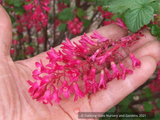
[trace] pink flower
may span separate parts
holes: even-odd
[[[75,82],[74,81],[72,85],[75,92],[75,96],[74,100],[75,102],[78,98],[78,95],[80,98],[85,97],[85,96],[84,92],[80,90],[78,84]]]
[[[96,51],[90,58],[89,56],[89,60],[92,60],[94,62],[98,54],[101,53],[102,49],[101,48],[97,50]]]
[[[60,12],[67,7],[64,2],[57,4],[58,8],[58,12]]]
[[[55,63],[57,60],[61,60],[60,54],[57,52],[52,48],[51,47],[51,51],[48,51],[47,54],[48,55],[47,59],[49,59],[51,63]]]
[[[66,42],[62,42],[62,46],[63,45],[61,48],[65,49],[69,49],[74,50],[75,47],[72,45],[71,41],[67,38],[66,37]]]
[[[73,33],[75,35],[80,33],[81,28],[83,24],[83,22],[80,22],[78,18],[76,16],[72,21],[68,21],[68,23],[67,21],[68,27],[71,31],[71,33]]]
[[[39,87],[39,84],[36,82],[34,82],[34,83],[28,80],[29,81],[27,81],[30,86],[29,90],[27,91],[32,94],[30,95],[33,96],[35,92]]]
[[[68,73],[70,78],[70,82],[77,81],[78,81],[78,78],[80,74],[78,70],[76,69],[72,69],[74,70],[69,70]]]
[[[51,100],[52,98],[58,106],[59,104],[61,99],[58,94],[59,90],[58,87],[53,87],[55,88],[51,96]]]
[[[37,100],[40,102],[43,101],[43,104],[47,104],[50,103],[51,105],[52,106],[53,106],[52,102],[51,91],[50,89],[46,90],[45,94],[44,95],[44,96]]]
[[[26,53],[27,55],[33,53],[35,49],[31,46],[28,46],[27,49]]]
[[[43,6],[42,8],[48,13],[50,13],[48,12],[52,9],[51,8]]]
[[[41,44],[44,42],[44,38],[43,37],[39,37],[38,39],[38,43]]]
[[[141,62],[136,58],[135,57],[132,53],[130,53],[130,57],[132,61],[133,70],[135,67],[139,67],[138,68],[141,66]]]
[[[104,70],[101,70],[101,76],[98,88],[101,89],[102,88],[106,89],[106,84],[105,77]]]
[[[127,27],[123,21],[121,21],[123,20],[119,18],[115,19],[117,20],[116,24],[124,28],[125,29],[127,29]]]
[[[79,42],[83,44],[84,43],[85,44],[89,44],[93,46],[97,43],[96,42],[91,40],[85,33],[83,34],[85,35],[81,36],[81,40]]]
[[[119,79],[122,75],[121,73],[116,66],[116,65],[112,60],[111,65],[111,67],[113,72],[113,76],[112,76],[114,79],[116,76],[118,81]]]
[[[15,50],[14,49],[10,49],[11,56],[12,55],[14,55]]]
[[[133,71],[129,69],[125,68],[124,64],[121,62],[120,63],[120,67],[122,71],[122,79],[124,80],[126,76],[126,74],[133,74]]]
[[[34,7],[31,2],[30,4],[26,5],[23,6],[26,11],[30,10]]]
[[[111,20],[109,21],[105,21],[103,22],[103,26],[110,25],[110,24],[114,24],[116,22]]]
[[[60,24],[62,22],[58,19],[56,19],[55,21],[55,25],[56,29]]]
[[[97,61],[101,66],[105,61],[111,54],[111,52],[106,52],[105,54],[96,58]]]
[[[65,80],[64,80],[61,87],[60,88],[60,96],[62,94],[67,98],[69,98],[70,93],[71,93],[75,92],[71,90],[69,85],[67,84],[69,83]]]
[[[92,39],[98,39],[99,44],[101,42],[109,42],[109,39],[101,36],[97,31],[94,31],[92,35],[91,36]]]
[[[109,72],[109,71],[106,67],[105,72],[107,78],[107,82],[111,81],[113,79],[110,73]]]

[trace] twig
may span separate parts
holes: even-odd
[[[42,51],[47,51],[47,46],[48,40],[47,27],[48,26],[44,27],[43,28],[44,33],[43,31],[45,40],[44,43],[44,50]]]
[[[55,29],[56,29],[55,25],[56,27],[55,22],[55,17],[56,19],[55,14],[55,0],[53,0],[53,26],[54,24],[53,33],[53,41],[52,46],[54,46],[54,43],[56,39],[55,32],[56,34]]]

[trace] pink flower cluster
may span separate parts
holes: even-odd
[[[29,28],[33,27],[34,24],[35,26],[37,31],[40,31],[41,30],[41,26],[40,26],[41,24],[44,28],[47,24],[48,22],[48,16],[50,9],[50,7],[48,7],[50,0],[34,0],[28,4],[23,6],[26,11],[26,13],[21,16],[21,20],[23,24],[24,23],[27,28]]]
[[[151,81],[153,82],[149,84],[149,88],[150,88],[152,92],[159,92],[160,90],[160,68],[158,68],[157,71],[157,75],[155,79]],[[160,61],[158,64],[159,67],[160,63]]]
[[[126,37],[119,39],[121,40],[115,41],[110,40],[107,38],[102,36],[95,30],[90,37],[85,34],[80,38],[79,43],[73,42],[66,38],[66,42],[62,42],[61,50],[56,51],[52,48],[47,52],[49,63],[45,65],[41,61],[35,63],[37,68],[33,72],[33,78],[37,81],[33,82],[28,80],[29,86],[30,84],[29,92],[33,99],[34,99],[45,104],[49,104],[53,105],[52,101],[55,101],[58,105],[60,102],[60,100],[67,98],[72,95],[75,94],[74,102],[78,99],[78,97],[82,98],[89,93],[95,93],[99,90],[107,88],[107,82],[111,81],[116,78],[118,79],[125,79],[127,74],[131,74],[134,72],[130,69],[126,68],[122,62],[118,62],[123,55],[119,52],[119,48],[125,48],[129,46],[133,45],[133,43],[139,39],[141,33],[135,33]],[[129,57],[131,58],[133,68],[140,67],[141,63],[132,53],[129,53]],[[100,71],[100,80],[96,79],[96,74]]]
[[[71,33],[73,33],[75,35],[79,34],[81,31],[80,31],[83,24],[83,22],[80,22],[78,18],[76,17],[72,20],[74,21],[69,21],[67,22],[68,26],[68,27],[71,31]]]
[[[60,12],[68,6],[63,2],[62,2],[57,4],[58,10],[58,12]]]

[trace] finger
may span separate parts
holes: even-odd
[[[127,31],[120,27],[114,24],[106,26],[105,26],[98,29],[97,31],[103,36],[108,38],[109,39],[116,40],[126,35],[127,33]],[[25,60],[21,61],[21,63],[25,63],[25,65],[30,67],[31,69],[35,69],[35,67],[31,68],[31,66],[36,66],[34,65],[36,61],[40,61],[41,58],[44,64],[49,62],[48,61],[46,58],[47,56],[46,52],[44,52],[40,54],[32,58]],[[77,43],[80,39],[82,37],[80,36],[77,37],[72,39],[71,41],[73,42],[73,41]],[[60,45],[54,48],[56,51],[57,51],[61,49],[60,47],[62,46]],[[93,35],[93,32],[89,32],[91,33],[86,34],[90,36],[92,33]]]
[[[120,61],[121,60],[125,59],[129,54],[129,52],[130,51],[130,52],[134,52],[135,51],[144,45],[152,41],[157,41],[157,38],[156,37],[151,35],[149,30],[143,30],[142,33],[144,36],[142,37],[140,37],[139,41],[135,44],[132,46],[131,47],[123,49],[124,48],[120,48],[119,51],[123,56],[125,58],[120,57]],[[129,51],[128,52],[128,48],[129,49]]]
[[[99,91],[95,94],[92,94],[90,97],[90,105],[93,112],[104,112],[108,110],[117,104],[122,100],[129,94],[132,92],[147,80],[153,73],[156,67],[156,62],[154,58],[150,56],[145,56],[141,58],[140,59],[140,60],[142,64],[140,68],[141,69],[136,69],[132,75],[127,76],[125,80],[114,80],[108,83],[107,84],[107,88],[108,89]]]
[[[0,53],[3,57],[4,56],[10,55],[10,50],[12,38],[12,28],[10,18],[7,13],[1,5],[0,6],[0,17],[1,15],[0,22]]]
[[[135,89],[142,84],[149,78],[146,77],[150,77],[153,72],[154,72],[155,68],[154,64],[156,64],[160,59],[160,53],[159,55],[160,49],[160,42],[156,41],[151,41],[144,45],[136,51],[134,53],[136,57],[137,58],[139,59],[140,58],[142,65],[139,69],[134,70],[134,71],[133,75],[131,75],[127,76],[125,80],[118,80],[120,81],[115,80],[111,81],[112,82],[107,83],[108,89],[106,90],[99,91],[98,93],[91,95],[91,101],[90,105],[93,107],[93,111],[95,109],[100,109],[101,107],[101,111],[106,110],[112,106],[113,106],[119,102],[127,95]],[[121,62],[123,62],[127,68],[130,66],[131,66],[131,60],[128,58]],[[118,99],[112,99],[117,102],[113,102],[111,100],[111,99],[113,96],[110,97],[110,91],[115,91],[114,95],[118,97],[116,98]],[[151,59],[147,60],[148,59],[144,60],[145,55],[146,56],[149,56],[154,59],[154,63],[153,61],[150,62]],[[97,104],[99,100],[105,101],[105,105]],[[132,81],[132,85],[137,85],[131,88],[131,83]],[[139,71],[142,75],[143,74],[141,78],[141,75],[139,77]],[[113,103],[108,104],[109,102],[111,102]],[[143,61],[141,60],[143,57]],[[117,98],[121,98],[122,99],[119,99]],[[119,93],[122,92],[121,94]],[[99,76],[98,78],[100,78]],[[133,80],[132,78],[133,76]]]

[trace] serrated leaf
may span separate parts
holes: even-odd
[[[13,2],[14,6],[19,7],[21,6],[21,2],[20,1],[22,0],[14,0],[14,4]]]
[[[70,21],[74,18],[74,14],[72,8],[66,8],[62,10],[58,15],[58,19],[62,21]]]
[[[83,23],[83,27],[86,28],[92,23],[90,21],[86,19],[82,19]]]
[[[109,4],[111,0],[97,0],[96,3],[97,5],[104,6],[109,5]]]
[[[151,34],[156,36],[160,36],[160,27],[158,25],[152,24],[147,26],[150,27]]]
[[[154,12],[153,8],[148,5],[144,5],[140,7],[132,10],[131,9],[127,10],[127,11],[124,15],[125,20],[125,24],[126,24],[128,29],[132,32],[133,32],[133,33],[138,31],[139,29],[145,25],[147,25],[153,18]]]
[[[157,108],[159,108],[160,110],[160,98],[156,104]]]
[[[66,24],[62,23],[58,26],[58,29],[61,31],[65,31],[67,26]]]
[[[157,0],[136,0],[137,3],[142,5],[151,3],[152,2]]]
[[[151,3],[147,5],[151,6],[154,10],[154,13],[159,13],[159,5],[156,3]]]
[[[81,18],[86,15],[85,11],[84,11],[80,8],[78,8],[77,11],[77,15],[80,19]]]
[[[60,2],[63,2],[67,4],[68,6],[70,4],[70,0],[60,0]]]
[[[123,14],[122,14],[116,13],[118,14],[114,14],[111,18],[112,20],[116,21],[117,18],[122,18],[123,22],[124,21],[123,18]]]
[[[151,104],[147,102],[143,102],[143,106],[145,110],[145,112],[149,112],[153,109],[153,105],[151,105]]]
[[[110,2],[108,10],[113,13],[122,13],[126,11],[128,9],[133,9],[141,7],[140,6],[136,1],[138,0],[112,0],[114,1]]]

